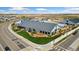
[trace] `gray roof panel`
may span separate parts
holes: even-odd
[[[26,27],[29,28],[27,27],[36,29],[38,30],[47,31],[49,32],[53,30],[52,29],[58,24],[52,23],[45,22],[47,23],[43,22],[36,21],[26,20],[22,20],[20,24],[20,26]]]

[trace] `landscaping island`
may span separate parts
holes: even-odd
[[[17,34],[18,34],[31,41],[32,42],[36,43],[37,44],[46,44],[60,36],[61,35],[59,35],[52,37],[34,37],[30,36],[27,32],[23,30],[24,31],[17,32]]]

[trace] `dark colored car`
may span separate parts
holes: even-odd
[[[5,51],[11,51],[11,49],[7,46],[6,48],[5,46]]]
[[[74,31],[76,32],[72,33],[73,35],[77,34],[78,31]]]

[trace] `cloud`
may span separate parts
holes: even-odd
[[[53,9],[45,8],[42,7],[40,9],[39,7],[34,9],[35,8],[30,9],[32,8],[20,7],[10,7],[9,9],[3,10],[1,8],[0,13],[7,14],[60,14],[61,13],[62,14],[67,13],[76,14],[74,13],[79,14],[79,7],[66,7],[62,10],[57,10],[56,12],[56,10],[52,8]]]
[[[78,14],[79,12],[79,7],[67,7],[69,8],[64,8],[66,9],[61,12],[64,13],[69,13],[76,14],[74,13]]]
[[[12,14],[24,14],[28,11],[29,13],[30,9],[29,8],[21,7],[13,7],[9,8],[6,12],[5,10],[3,13]]]
[[[75,8],[70,8],[67,10],[74,11],[79,11],[79,7],[73,7]]]
[[[16,14],[18,12],[14,11],[8,11],[4,13],[8,14]]]
[[[7,12],[4,10],[0,10],[0,14],[5,14]]]
[[[19,7],[13,7],[8,10],[18,10],[16,11],[21,10],[31,10],[29,8]]]
[[[16,11],[12,11],[0,10],[0,14],[16,14]]]
[[[48,9],[44,8],[38,8],[35,10],[42,11],[46,11]]]
[[[56,10],[52,8],[51,10],[44,8],[38,8],[35,10],[38,10],[37,13],[41,13],[52,14],[68,14],[66,13],[73,14],[79,14],[79,7],[65,7],[62,11],[60,10],[54,11]],[[52,9],[53,9],[53,10],[52,11]]]

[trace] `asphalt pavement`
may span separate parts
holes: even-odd
[[[63,39],[65,40],[57,44],[58,45],[50,50],[51,51],[69,51],[73,50],[73,49],[69,47],[73,42],[79,38],[79,30],[75,35],[71,34],[70,36],[65,39]]]
[[[4,48],[8,46],[11,50],[12,51],[18,51],[25,48],[29,46],[28,44],[23,41],[19,39],[11,33],[8,29],[9,24],[13,21],[9,21],[9,22],[0,23],[0,44],[4,47],[2,48],[6,49]]]

